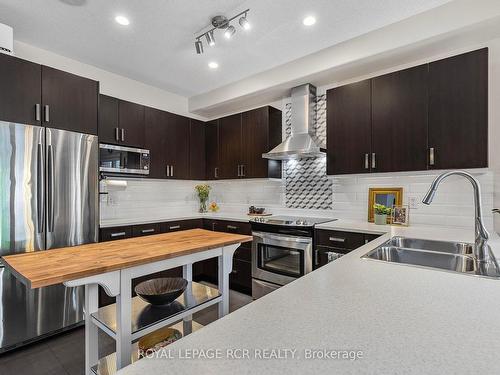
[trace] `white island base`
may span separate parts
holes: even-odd
[[[233,255],[239,244],[230,245],[172,258],[105,273],[64,282],[67,287],[85,286],[85,373],[89,375],[99,373],[98,342],[98,329],[102,330],[116,341],[116,369],[118,370],[130,364],[133,358],[137,358],[137,353],[132,353],[134,343],[141,337],[163,327],[172,325],[182,320],[184,336],[193,331],[192,314],[218,303],[218,312],[219,318],[229,313],[229,275],[232,270],[232,261]],[[183,276],[189,283],[185,293],[167,308],[155,308],[136,297],[132,298],[132,279],[177,267],[183,266]],[[208,259],[218,257],[218,290],[192,281],[192,267],[193,263]],[[116,303],[99,309],[98,302],[98,285],[103,287],[106,293],[112,297],[116,297]]]

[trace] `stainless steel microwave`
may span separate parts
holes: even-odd
[[[129,147],[104,144],[99,144],[100,160],[100,172],[111,173],[148,175],[150,170],[150,154],[149,150]]]

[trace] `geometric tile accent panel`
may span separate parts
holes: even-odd
[[[284,169],[285,179],[285,203],[287,208],[314,209],[332,209],[333,205],[333,197],[332,182],[327,179],[326,172],[326,158],[306,158],[302,159],[285,161]],[[323,147],[326,145],[326,95],[321,95],[316,98],[316,109],[314,127],[316,132],[315,141]],[[291,132],[291,104],[287,103],[285,107],[285,133],[288,137]]]

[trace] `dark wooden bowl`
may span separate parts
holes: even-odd
[[[188,284],[187,280],[180,278],[155,278],[140,283],[134,289],[137,295],[145,301],[153,305],[166,305],[171,303],[183,293]]]

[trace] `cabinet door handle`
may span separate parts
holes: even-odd
[[[153,228],[149,229],[145,229],[141,230],[142,235],[143,234],[147,233],[151,233],[155,232],[155,229]]]
[[[241,165],[241,173],[242,177],[245,177],[245,165]]]
[[[50,109],[49,105],[45,105],[44,108],[44,120],[45,122],[49,122],[50,120]]]
[[[121,237],[126,235],[126,232],[117,232],[115,233],[111,233],[110,236],[112,238]]]
[[[214,178],[218,178],[218,167],[215,167],[214,170]]]
[[[175,226],[170,226],[169,229],[170,230],[180,229],[182,227],[179,225],[173,225]]]
[[[121,140],[122,142],[125,141],[125,131],[122,127],[121,129]]]
[[[231,225],[227,225],[227,229],[233,230],[237,230],[238,228],[238,227]]]
[[[364,166],[365,169],[369,169],[369,154],[367,153],[365,153]]]
[[[374,169],[376,168],[376,153],[372,153],[371,168]]]
[[[174,177],[174,166],[169,167],[171,168],[171,177]]]
[[[315,256],[315,262],[314,260],[315,266],[317,266],[319,265],[319,250],[317,249],[314,250]]]
[[[166,165],[166,176],[169,177],[169,167],[170,166]]]
[[[241,176],[240,167],[240,165],[237,166],[238,169],[236,170],[238,170],[237,175],[239,178]]]
[[[35,120],[37,121],[41,121],[41,106],[38,102],[36,105],[35,103]]]
[[[115,140],[118,141],[120,140],[119,135],[119,129],[117,126],[115,129]]]
[[[335,237],[329,237],[329,240],[333,242],[345,243],[346,239],[345,238]]]
[[[435,163],[435,151],[433,147],[432,147],[430,148],[429,149],[429,165],[433,166]]]

